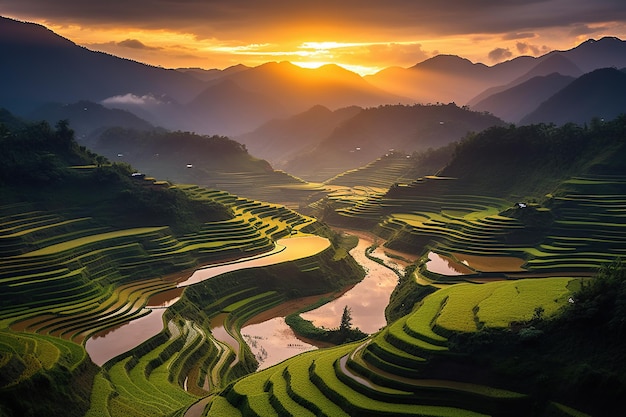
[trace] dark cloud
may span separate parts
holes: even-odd
[[[507,48],[497,48],[489,52],[488,56],[491,61],[495,62],[499,62],[512,57],[513,53]]]
[[[578,24],[580,25],[575,25],[575,26],[570,32],[571,35],[574,36],[590,35],[591,34],[601,32],[607,29],[607,28],[603,26],[597,27],[589,27],[588,25],[584,24]]]
[[[144,44],[140,41],[136,39],[127,39],[125,40],[117,43],[117,45],[122,47],[134,49],[153,50],[163,49],[162,48],[156,47],[150,47]]]
[[[601,24],[605,22],[626,21],[626,7],[623,0],[533,0],[523,2],[516,0],[421,0],[387,0],[383,2],[379,0],[276,0],[272,1],[242,0],[228,2],[220,0],[118,0],[96,1],[72,0],[0,0],[0,9],[6,15],[37,19],[48,19],[58,24],[104,25],[119,27],[125,25],[148,29],[168,29],[193,33],[200,38],[236,39],[244,41],[261,38],[271,39],[288,29],[296,38],[306,35],[308,40],[329,32],[343,36],[342,41],[362,36],[366,29],[374,36],[410,36],[417,33],[435,36],[475,33],[510,33],[511,39],[520,39],[530,35],[535,29],[557,26],[562,27],[579,25],[578,32],[586,25]]]
[[[514,33],[511,33],[507,34],[502,37],[503,40],[513,40],[524,39],[533,38],[537,35],[533,32],[516,33],[518,32]]]

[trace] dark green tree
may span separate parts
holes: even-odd
[[[351,309],[346,305],[344,308],[341,319],[340,324],[339,330],[340,334],[344,335],[348,333],[351,329],[352,324]]]

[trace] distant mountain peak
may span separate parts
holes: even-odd
[[[0,16],[0,43],[19,45],[26,47],[78,47],[75,43],[70,40],[59,35],[42,25],[35,23],[21,21]]]
[[[456,55],[446,54],[440,54],[421,62],[410,68],[411,69],[422,69],[434,71],[444,71],[448,72],[452,71],[454,72],[456,68],[462,67],[467,68],[472,68],[487,67],[481,63],[474,63],[468,59]]]

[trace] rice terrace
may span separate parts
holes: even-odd
[[[237,67],[213,73],[192,68],[162,82],[207,90],[186,103],[165,94],[151,102],[153,112],[174,113],[193,128],[203,125],[194,105],[219,95],[227,111],[231,100],[258,103],[268,117],[274,106],[251,86],[270,82],[270,75],[294,86],[275,84],[277,100],[291,91],[319,101],[336,90],[389,104],[310,109],[293,120],[276,117],[239,138],[194,132],[169,123],[167,128],[141,121],[128,110],[82,101],[80,106],[45,104],[38,118],[0,107],[0,416],[131,417],[293,416],[572,417],[621,415],[626,391],[626,198],[626,106],[614,116],[559,123],[548,120],[515,123],[457,104],[394,104],[403,97],[360,84],[371,78],[354,75],[345,86],[334,68],[289,73],[285,62],[245,79],[256,67]],[[505,82],[476,91],[475,103],[489,91],[504,104]],[[160,67],[146,67],[147,78],[172,75]],[[231,126],[224,111],[220,120],[206,119],[225,129]],[[325,70],[330,84],[309,77]],[[38,33],[64,45],[51,31]],[[256,135],[267,143],[242,143]],[[98,53],[103,64],[116,57]],[[300,143],[316,135],[324,136],[316,142]],[[216,84],[222,77],[231,77],[226,85]],[[616,80],[611,90],[625,91]],[[144,65],[128,60],[118,65]],[[585,82],[584,74],[570,83]]]

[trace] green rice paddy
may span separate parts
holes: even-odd
[[[212,395],[203,416],[361,415],[484,416],[506,412],[513,416],[527,416],[531,405],[525,393],[469,382],[433,377],[424,371],[432,361],[453,356],[448,339],[455,333],[474,333],[487,328],[503,328],[557,315],[568,302],[576,281],[626,253],[626,215],[622,214],[626,199],[618,191],[626,182],[626,178],[587,177],[570,180],[538,206],[526,207],[554,220],[535,229],[511,201],[458,192],[454,179],[421,179],[388,194],[358,178],[359,171],[331,181],[354,186],[351,190],[337,186],[329,198],[339,204],[335,214],[350,221],[376,222],[375,231],[398,248],[431,251],[457,260],[477,258],[471,273],[453,277],[427,270],[423,264],[416,272],[424,280],[443,287],[415,305],[412,313],[396,321],[363,342],[304,353],[261,372],[240,378],[253,370],[248,349],[238,330],[245,320],[285,300],[285,294],[273,289],[260,289],[241,277],[222,285],[219,280],[201,290],[215,297],[200,307],[190,302],[194,295],[168,309],[163,318],[163,331],[134,349],[108,361],[94,380],[88,417],[180,415],[200,398]],[[204,224],[198,231],[177,237],[166,226],[109,230],[85,217],[72,218],[19,206],[0,206],[0,288],[4,295],[0,304],[0,366],[2,387],[14,387],[38,374],[57,369],[80,369],[89,358],[82,345],[89,336],[146,314],[146,301],[153,295],[176,287],[176,280],[164,279],[171,274],[212,262],[271,252],[277,238],[300,235],[319,227],[314,220],[279,205],[238,197],[227,192],[182,185],[176,187],[198,201],[218,202],[232,210],[232,219]],[[314,274],[322,267],[320,258],[298,260],[289,264],[299,274]],[[223,313],[224,327],[237,343],[217,339],[210,329],[211,319]],[[493,258],[524,260],[520,268],[499,271],[500,262],[488,263]],[[551,406],[570,416],[580,412],[556,403]],[[381,182],[402,175],[396,166]]]

